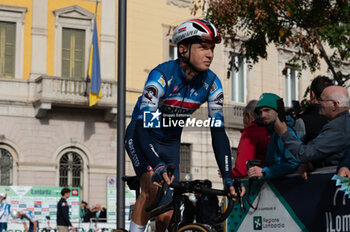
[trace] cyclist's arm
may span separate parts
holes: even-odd
[[[229,140],[225,131],[224,127],[223,104],[224,99],[222,86],[220,81],[218,77],[216,77],[214,82],[212,85],[208,98],[208,110],[209,116],[214,122],[214,127],[211,127],[212,143],[213,149],[215,154],[216,160],[221,171],[223,180],[228,179],[232,179],[232,172],[231,174],[232,167],[231,154]]]
[[[26,223],[23,219],[22,222],[24,227],[24,231],[27,232],[28,232],[28,228]]]
[[[33,232],[36,232],[37,230],[37,221],[33,221],[32,224],[33,222]]]
[[[159,157],[154,147],[152,138],[149,133],[151,129],[143,128],[143,117],[145,111],[155,111],[158,109],[159,103],[160,98],[163,97],[166,89],[166,85],[165,80],[160,72],[154,69],[149,75],[144,88],[141,102],[140,107],[140,111],[136,125],[136,135],[139,139],[139,144],[141,148],[143,154],[146,158],[150,165],[154,168],[165,163],[159,158]]]

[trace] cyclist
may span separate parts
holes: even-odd
[[[13,217],[16,218],[20,218],[20,219],[22,222],[23,223],[25,232],[38,232],[39,230],[39,222],[37,218],[35,216],[32,211],[25,209],[26,210],[18,211],[18,213],[15,209],[12,213]],[[28,229],[25,219],[29,221],[30,224],[29,229]]]
[[[7,230],[7,226],[8,220],[10,213],[10,204],[8,204],[6,200],[7,194],[5,193],[0,193],[0,232],[6,232]]]
[[[127,129],[125,142],[128,153],[132,161],[136,174],[140,177],[141,193],[136,202],[129,230],[133,232],[143,231],[148,220],[149,214],[145,212],[145,207],[151,203],[157,190],[155,186],[160,186],[163,181],[171,183],[166,171],[168,165],[175,165],[175,180],[179,180],[179,152],[182,127],[143,128],[144,114],[153,112],[152,120],[159,117],[161,113],[165,116],[175,116],[170,120],[177,120],[187,118],[205,102],[208,102],[208,110],[210,119],[215,121],[215,125],[211,127],[212,143],[216,159],[222,174],[224,186],[229,189],[232,197],[237,197],[233,185],[233,181],[231,177],[231,155],[229,141],[223,125],[223,89],[219,79],[209,68],[213,59],[215,44],[221,41],[217,30],[213,24],[205,20],[193,19],[180,24],[174,31],[172,42],[177,44],[179,59],[161,64],[151,71],[145,84],[142,97],[140,97],[134,109],[133,118]],[[157,231],[164,231],[171,217],[171,213],[163,216],[157,220]],[[164,199],[163,203],[170,200],[168,194],[168,199]],[[244,187],[241,195],[244,195]]]

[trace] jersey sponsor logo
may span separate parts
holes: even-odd
[[[173,90],[173,92],[174,92],[178,91],[179,87],[177,86],[175,86]]]
[[[153,97],[157,97],[158,96],[158,92],[157,88],[153,85],[150,85],[145,88],[145,92],[144,96],[151,101]]]
[[[158,80],[159,84],[160,83],[162,87],[165,87],[165,81],[163,77],[160,77]]]
[[[214,82],[211,87],[210,90],[210,94],[214,92],[214,91],[218,89],[218,88],[215,82]]]
[[[217,94],[219,95],[214,99],[216,100],[214,100],[217,105],[223,105],[223,101],[224,99],[222,91],[221,93]]]
[[[140,165],[139,159],[138,159],[136,151],[134,145],[133,139],[129,139],[128,141],[128,145],[131,155],[131,159],[135,167],[139,167]]]
[[[168,81],[168,85],[169,87],[173,79],[173,74],[170,79]]]
[[[162,112],[165,112],[169,114],[188,114],[188,115],[193,113],[197,108],[185,108],[177,106],[163,104],[160,108]]]

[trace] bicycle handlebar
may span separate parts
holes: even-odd
[[[233,208],[234,204],[234,203],[227,190],[221,190],[203,187],[203,185],[204,181],[200,180],[195,180],[193,181],[189,181],[173,182],[169,185],[165,184],[160,188],[158,190],[157,195],[153,202],[148,206],[146,208],[146,212],[149,212],[156,208],[164,195],[167,191],[169,187],[174,188],[174,195],[181,195],[184,193],[188,193],[190,192],[207,194],[208,195],[227,196],[229,203],[228,201],[228,206],[225,211],[224,213],[220,214],[218,218],[215,219],[215,223],[219,223],[225,220],[230,214]]]

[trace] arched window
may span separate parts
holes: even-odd
[[[60,165],[59,170],[60,176],[59,181],[59,185],[62,186],[78,187],[82,187],[83,179],[83,161],[80,155],[74,152],[66,152],[60,159]]]
[[[9,151],[3,148],[0,148],[0,185],[11,185],[12,183],[12,177],[13,161],[12,157]]]

